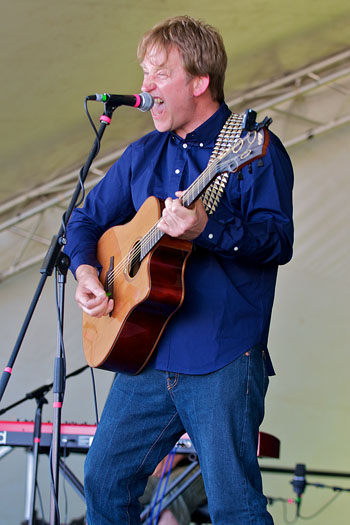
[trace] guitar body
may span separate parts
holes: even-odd
[[[103,268],[100,277],[101,282],[105,286],[110,266],[114,268],[113,285],[106,288],[114,299],[114,308],[110,315],[98,319],[83,313],[83,341],[85,358],[90,366],[118,372],[137,374],[142,370],[149,360],[168,321],[181,305],[184,297],[184,268],[192,246],[190,242],[172,238],[165,234],[139,264],[133,266],[129,255],[137,244],[157,222],[161,215],[162,205],[156,197],[149,197],[132,220],[125,225],[113,227],[106,231],[99,241],[97,249],[97,257]]]

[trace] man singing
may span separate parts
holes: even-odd
[[[160,339],[154,356],[139,375],[118,374],[107,400],[93,443],[86,460],[85,485],[88,525],[137,525],[140,521],[140,499],[149,477],[159,462],[167,455],[184,432],[188,433],[198,454],[212,521],[214,525],[262,525],[274,523],[266,508],[257,456],[258,431],[264,415],[264,400],[270,376],[273,370],[267,346],[268,334],[278,266],[291,260],[293,237],[292,206],[293,171],[288,155],[277,137],[269,131],[269,144],[265,156],[229,176],[220,200],[213,210],[200,198],[190,207],[182,206],[181,195],[206,167],[220,133],[231,114],[225,102],[223,89],[227,58],[222,38],[213,27],[187,16],[179,16],[160,23],[145,34],[139,43],[138,56],[144,75],[142,91],[151,94],[154,99],[152,114],[155,130],[130,145],[101,181],[88,195],[83,208],[75,210],[68,226],[66,251],[71,258],[71,268],[77,280],[76,301],[85,313],[98,318],[107,315],[114,309],[114,302],[106,293],[99,279],[100,264],[96,257],[96,244],[103,233],[112,226],[128,223],[151,194],[166,202],[158,228],[170,237],[192,241],[193,249],[185,268],[185,294],[182,306],[171,318]]]

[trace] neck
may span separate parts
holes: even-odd
[[[186,129],[176,130],[175,131],[180,137],[185,138],[188,133],[191,133],[205,122],[217,111],[220,106],[219,102],[213,100],[209,92],[207,92],[200,96],[193,99],[196,106],[194,114],[192,119],[190,128]]]
[[[218,110],[220,106],[219,102],[215,101],[213,101],[211,97],[203,104],[202,105],[200,114],[201,116],[201,120],[200,125],[204,123],[206,121]]]

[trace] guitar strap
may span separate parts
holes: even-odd
[[[232,113],[228,118],[223,127],[219,135],[208,163],[208,166],[220,155],[230,148],[235,141],[240,137],[242,130],[242,122],[244,115],[240,114]],[[203,204],[208,215],[210,215],[214,213],[219,203],[228,181],[229,172],[224,172],[219,174],[209,186],[201,197]]]

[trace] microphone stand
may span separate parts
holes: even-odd
[[[2,398],[12,373],[13,367],[37,304],[47,279],[52,273],[55,267],[59,275],[60,284],[59,301],[59,319],[58,340],[54,376],[54,400],[53,404],[54,414],[53,418],[54,422],[52,438],[53,450],[51,461],[51,469],[53,476],[53,486],[51,492],[50,525],[58,525],[58,503],[59,467],[60,424],[65,382],[62,349],[63,351],[63,309],[64,293],[63,289],[66,281],[66,275],[70,262],[68,256],[61,253],[62,247],[68,242],[65,236],[66,226],[76,205],[93,160],[97,156],[100,146],[100,141],[104,133],[106,126],[110,124],[113,112],[119,104],[107,102],[104,106],[104,112],[100,118],[100,127],[86,162],[80,172],[79,180],[68,207],[62,218],[62,224],[57,235],[54,235],[40,270],[41,277],[14,347],[8,363],[3,372],[0,381],[0,402]]]
[[[41,432],[42,414],[43,406],[48,403],[48,402],[45,396],[52,388],[54,383],[43,385],[26,394],[25,397],[5,408],[0,410],[0,415],[28,400],[35,399],[37,407],[35,413],[33,435],[33,450],[27,454],[30,454],[30,467],[28,466],[29,470],[27,473],[27,492],[25,514],[26,518],[28,518],[28,525],[34,525],[35,521],[35,504],[38,466],[39,454],[40,450]],[[66,375],[66,379],[75,376],[79,374],[89,367],[86,365]]]
[[[300,515],[300,509],[302,496],[305,490],[306,484],[307,484],[306,479],[306,464],[296,464],[294,475],[292,482],[294,492],[297,494],[296,499],[296,513],[297,519]]]

